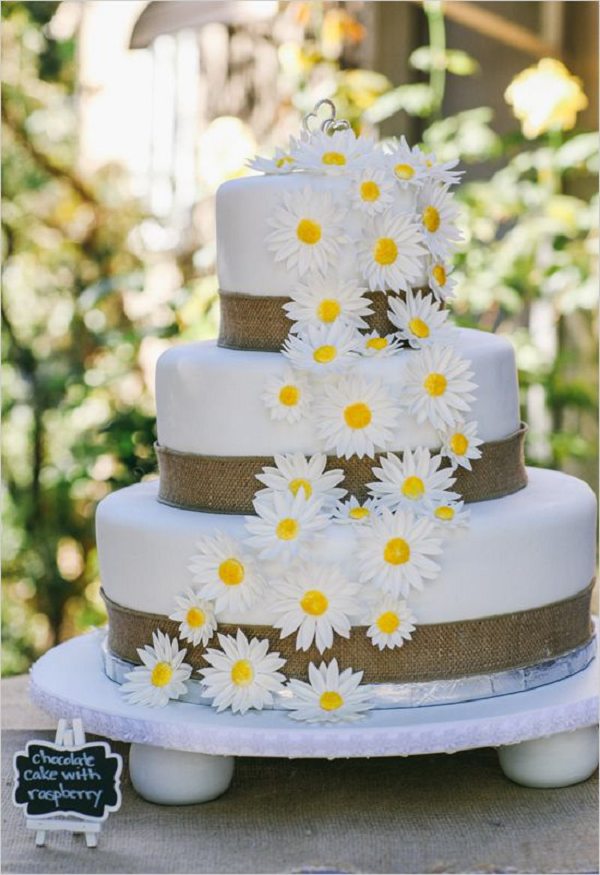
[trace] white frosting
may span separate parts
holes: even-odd
[[[293,424],[272,420],[261,398],[268,376],[283,374],[288,365],[282,354],[221,349],[210,341],[176,346],[162,355],[158,363],[156,380],[158,441],[161,445],[178,451],[212,455],[267,455],[298,451],[308,454],[322,451],[312,422],[308,418]],[[458,353],[470,361],[478,389],[469,419],[477,421],[480,436],[484,441],[505,438],[519,428],[519,404],[514,352],[509,342],[499,336],[468,329],[456,329],[454,344]],[[394,391],[402,380],[407,361],[419,352],[404,350],[395,356],[384,358],[362,358],[352,369],[353,374],[384,381]],[[436,447],[440,443],[435,431],[429,424],[418,425],[413,416],[401,413],[395,433],[394,450],[419,446]]]
[[[343,209],[348,202],[343,194],[347,184],[347,178],[308,173],[278,175],[252,176],[226,182],[217,190],[216,205],[217,239],[217,269],[220,288],[225,291],[258,295],[289,296],[293,277],[283,263],[277,263],[265,243],[266,236],[273,229],[268,223],[285,192],[294,192],[308,187],[315,192],[332,192],[339,200]],[[354,272],[353,259],[356,243],[351,239],[341,250],[336,270],[344,278],[355,278],[359,284],[363,284]],[[414,209],[415,193],[398,188],[395,194],[394,211],[401,212]],[[359,234],[358,214],[355,210],[349,210],[345,231],[350,238]],[[426,284],[425,266],[418,284]]]
[[[471,505],[471,528],[451,533],[445,545],[438,579],[410,597],[417,619],[423,623],[449,622],[538,607],[573,595],[587,587],[595,571],[595,496],[585,483],[562,473],[530,468],[528,488],[506,498]],[[97,512],[97,537],[102,584],[109,598],[125,607],[168,615],[174,608],[174,596],[194,583],[188,567],[198,536],[220,530],[238,539],[245,538],[244,517],[236,515],[214,515],[175,509],[158,503],[156,480],[120,490],[102,501]],[[354,528],[331,523],[320,545],[311,554],[316,560],[337,563],[351,576],[356,570]],[[250,611],[220,616],[222,622],[272,624],[268,597]]]

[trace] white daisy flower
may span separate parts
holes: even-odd
[[[451,330],[446,323],[448,316],[448,311],[440,308],[432,294],[423,295],[419,292],[415,292],[408,290],[406,294],[406,300],[393,296],[389,296],[389,319],[399,330],[399,336],[408,342],[412,348],[419,349],[443,341],[448,341]]]
[[[261,474],[256,474],[256,479],[267,486],[267,489],[258,491],[257,496],[268,495],[274,492],[290,493],[294,496],[300,492],[307,499],[314,496],[322,501],[323,507],[330,506],[337,500],[345,495],[347,490],[337,487],[344,478],[344,471],[340,469],[325,471],[328,457],[324,454],[316,454],[311,457],[307,458],[301,453],[294,454],[278,455],[274,457],[276,467],[264,467]]]
[[[405,379],[403,389],[403,399],[410,413],[414,415],[420,424],[428,421],[436,428],[441,429],[447,426],[452,426],[466,412],[470,410],[474,397],[472,393],[477,387],[472,381],[473,373],[470,368],[471,363],[458,355],[452,347],[431,347],[412,354],[405,371]]]
[[[392,175],[403,189],[412,186],[419,187],[423,183],[426,173],[425,157],[417,146],[411,148],[403,135],[400,139],[386,155],[386,161]]]
[[[292,172],[296,167],[295,159],[287,152],[277,147],[272,158],[268,158],[257,155],[247,163],[248,168],[267,174],[286,174]]]
[[[370,138],[362,136],[357,137],[351,128],[330,133],[320,130],[315,131],[305,140],[296,142],[292,150],[292,154],[299,168],[331,174],[344,173],[360,165],[371,156],[375,148],[375,142]]]
[[[366,523],[370,517],[378,512],[378,504],[375,499],[371,498],[367,499],[361,504],[355,496],[350,496],[348,499],[338,502],[333,512],[332,521],[343,524],[348,524],[361,525]]]
[[[425,166],[428,179],[446,185],[451,186],[459,183],[465,171],[453,170],[459,163],[459,158],[445,162],[437,162],[434,153],[424,155]]]
[[[441,301],[454,297],[454,288],[456,281],[450,276],[453,270],[452,266],[438,259],[432,258],[428,268],[428,283],[435,297]]]
[[[281,630],[281,638],[285,638],[297,631],[296,649],[306,651],[314,642],[320,653],[332,646],[334,633],[349,639],[352,618],[360,615],[362,606],[359,596],[361,589],[358,584],[350,582],[336,565],[326,565],[313,562],[301,562],[280,578],[270,583],[274,595],[271,605],[275,618],[272,625]]]
[[[392,649],[403,646],[405,640],[411,640],[412,634],[416,627],[416,620],[406,601],[394,597],[386,593],[372,611],[369,618],[370,625],[366,634],[372,641],[373,645],[382,650],[386,648]]]
[[[281,352],[290,362],[293,367],[303,371],[310,371],[322,374],[332,373],[347,369],[353,362],[357,355],[360,338],[356,329],[348,325],[336,323],[328,326],[311,327],[297,335],[293,334],[288,335]]]
[[[359,241],[357,251],[358,263],[371,291],[382,290],[405,291],[419,280],[421,268],[420,259],[426,255],[422,230],[419,224],[413,220],[412,216],[403,214],[395,215],[390,212],[381,217],[376,217]]]
[[[430,510],[430,516],[436,525],[440,533],[445,529],[449,529],[468,528],[470,519],[470,511],[464,508],[464,501],[448,501],[433,506]]]
[[[192,556],[188,567],[192,574],[194,582],[200,585],[199,594],[204,599],[214,600],[216,611],[247,609],[253,605],[262,594],[264,587],[264,580],[258,570],[254,558],[233,538],[221,532],[217,532],[212,536],[201,536],[196,545],[198,552]]]
[[[170,614],[169,618],[180,623],[179,630],[179,638],[196,646],[200,644],[206,646],[216,630],[217,626],[213,603],[202,598],[197,591],[189,587],[184,593],[175,597],[175,602],[177,606],[177,610]]]
[[[249,641],[239,628],[236,637],[219,634],[218,639],[222,649],[210,648],[202,655],[209,664],[209,668],[199,670],[205,686],[204,698],[212,698],[211,704],[219,713],[228,708],[234,713],[244,714],[250,709],[262,710],[266,706],[272,706],[274,699],[274,694],[282,691],[286,677],[278,670],[287,662],[276,652],[268,653],[269,643],[267,639],[259,640],[255,638]]]
[[[370,703],[371,691],[369,685],[361,685],[363,671],[353,672],[351,668],[339,672],[337,660],[333,659],[328,665],[323,661],[318,669],[312,662],[309,666],[309,683],[294,679],[288,681],[287,690],[293,694],[291,700],[283,700],[283,704],[291,711],[289,716],[293,719],[313,723],[325,722],[334,723],[354,721],[361,718],[372,707]]]
[[[350,181],[349,193],[352,205],[370,217],[383,212],[389,208],[393,202],[393,195],[395,183],[387,177],[383,167],[372,166],[359,170]]]
[[[363,297],[365,289],[356,286],[354,282],[344,281],[338,276],[331,274],[325,278],[318,276],[309,276],[305,282],[296,284],[290,293],[291,301],[283,305],[289,318],[295,322],[291,332],[297,333],[316,327],[326,327],[336,323],[341,323],[358,328],[366,328],[367,324],[363,317],[372,314],[371,303],[368,298]]]
[[[348,376],[330,380],[323,384],[315,405],[315,417],[317,433],[326,451],[347,458],[356,455],[360,457],[374,455],[376,449],[390,448],[399,407],[379,381],[368,381],[360,377]]]
[[[119,688],[129,704],[137,704],[152,707],[165,707],[171,699],[176,700],[187,692],[186,682],[192,673],[192,667],[183,661],[188,649],[180,649],[177,639],[172,639],[157,629],[153,634],[153,644],[137,650],[139,657],[143,664],[136,667],[125,675],[127,681]]]
[[[458,494],[449,490],[456,478],[452,476],[453,471],[450,467],[440,468],[442,457],[438,455],[432,456],[429,450],[423,447],[418,447],[413,451],[405,450],[402,459],[391,453],[379,459],[381,468],[373,467],[373,474],[381,481],[368,484],[371,493],[382,505],[394,510],[398,508],[409,509],[417,513],[437,502],[447,502],[459,498]]]
[[[402,595],[406,597],[412,587],[421,590],[425,581],[433,580],[439,575],[440,567],[431,557],[441,554],[441,541],[437,534],[435,524],[425,517],[417,518],[412,512],[399,510],[392,514],[387,508],[382,508],[381,516],[372,517],[368,525],[357,528],[359,572],[361,581],[371,582],[385,592],[397,596]]]
[[[277,421],[285,421],[292,424],[297,422],[309,413],[311,398],[311,390],[308,380],[302,374],[294,372],[291,368],[287,368],[281,376],[273,376],[268,379],[265,385],[265,390],[261,397],[270,414],[271,419]]]
[[[396,336],[392,334],[385,336],[381,336],[375,331],[362,336],[362,341],[361,352],[363,356],[381,358],[395,354],[401,347],[400,342]]]
[[[423,233],[423,239],[428,248],[433,255],[443,259],[452,251],[461,240],[462,236],[456,224],[459,211],[454,201],[453,195],[449,193],[448,187],[429,182],[420,190],[417,200],[417,210]]]
[[[477,436],[477,423],[459,421],[445,431],[442,442],[441,454],[449,458],[454,467],[462,466],[471,472],[472,468],[471,461],[481,458],[482,453],[478,447],[484,442]]]
[[[323,511],[321,499],[313,497],[306,500],[303,489],[295,496],[290,492],[283,493],[275,492],[267,496],[257,496],[253,503],[257,516],[245,516],[245,526],[250,536],[247,540],[248,544],[258,551],[260,558],[265,559],[278,558],[284,561],[289,561],[297,555],[300,548],[311,546],[320,533],[329,523],[328,516]]]
[[[344,230],[343,223],[345,212],[335,200],[331,192],[318,192],[307,187],[298,192],[284,192],[282,202],[274,211],[274,216],[268,219],[268,223],[274,230],[267,235],[266,240],[269,250],[274,252],[276,262],[285,262],[285,266],[288,271],[296,271],[301,276],[314,271],[325,276],[329,269],[337,263],[340,247],[347,239]]]

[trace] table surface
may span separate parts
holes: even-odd
[[[171,808],[149,804],[138,797],[124,774],[122,810],[111,816],[102,830],[98,850],[86,849],[83,838],[60,833],[49,836],[46,848],[36,849],[21,812],[12,806],[12,756],[30,737],[52,738],[56,722],[28,702],[26,677],[2,680],[3,720],[3,802],[2,871],[8,873],[310,873],[594,873],[598,871],[598,797],[597,776],[578,786],[556,790],[535,790],[516,786],[502,776],[495,751],[485,749],[454,754],[367,760],[284,760],[238,759],[233,783],[227,794],[210,804]],[[128,746],[113,743],[113,747],[126,756]]]

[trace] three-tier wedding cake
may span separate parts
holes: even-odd
[[[221,324],[219,340],[173,346],[158,362],[156,384],[159,478],[113,493],[101,503],[96,518],[100,568],[109,621],[104,667],[132,705],[161,707],[174,700],[244,714],[253,709],[282,708],[294,719],[325,723],[369,719],[368,710],[471,699],[529,688],[579,672],[591,659],[589,603],[595,556],[595,499],[585,483],[559,472],[525,468],[515,358],[510,342],[494,334],[452,327],[447,304],[454,286],[449,260],[460,239],[452,188],[461,177],[453,162],[443,163],[403,140],[379,145],[332,118],[320,125],[313,115],[287,149],[251,163],[259,173],[224,183],[216,195]]]

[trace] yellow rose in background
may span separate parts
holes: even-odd
[[[505,92],[504,97],[521,123],[523,133],[527,138],[532,139],[550,130],[568,130],[574,127],[577,113],[588,106],[588,101],[579,78],[572,75],[565,65],[556,59],[544,58],[535,65],[524,70],[515,77]]]

